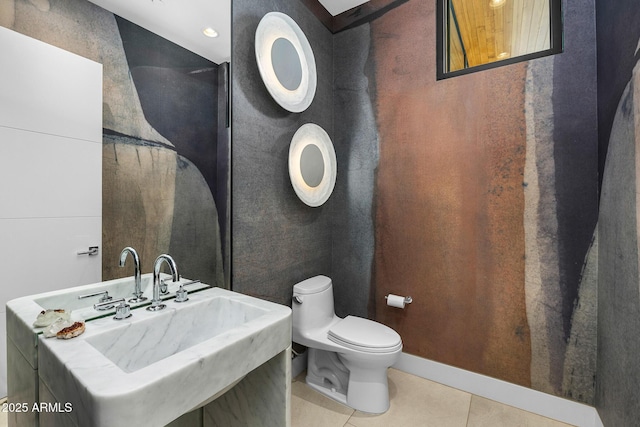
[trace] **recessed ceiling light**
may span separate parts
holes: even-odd
[[[503,6],[506,2],[506,0],[489,0],[489,6],[492,8],[498,8]]]
[[[204,28],[202,31],[205,36],[213,38],[218,37],[218,35],[219,35],[217,31],[210,27],[206,27],[208,28]]]

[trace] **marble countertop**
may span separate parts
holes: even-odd
[[[116,322],[111,317],[96,319],[86,324],[86,333],[70,340],[46,339],[40,335],[38,366],[40,377],[60,403],[71,403],[73,410],[68,414],[78,425],[87,426],[139,425],[164,425],[201,404],[291,345],[291,311],[288,307],[218,288],[211,288],[189,295],[190,300],[180,305],[168,300],[166,309],[158,313],[140,309],[134,310],[131,318]],[[237,310],[233,307],[221,310],[221,304],[241,304],[245,309]],[[231,321],[236,322],[218,332],[210,330]],[[243,313],[250,313],[246,319],[231,319]],[[192,310],[193,315],[178,314],[179,310]],[[151,343],[157,339],[160,344],[154,347]]]
[[[115,312],[115,308],[102,311],[98,311],[93,308],[93,304],[99,302],[99,297],[88,298],[79,300],[77,296],[89,294],[104,290],[109,290],[109,295],[115,299],[123,297],[129,299],[134,291],[133,276],[58,290],[19,298],[9,301],[6,306],[7,310],[7,334],[34,369],[37,367],[37,353],[36,349],[38,342],[37,336],[46,328],[36,328],[32,325],[40,312],[45,309],[61,309],[70,310],[72,319],[88,321],[104,317],[112,317]],[[129,303],[132,309],[150,304],[152,293],[152,273],[142,274],[142,288],[148,300],[141,303]],[[161,299],[173,298],[180,283],[188,283],[190,279],[182,278],[178,283],[168,282],[170,292],[166,295],[161,295]],[[197,291],[211,287],[206,284],[195,284],[187,288],[189,292]],[[161,272],[160,279],[169,279],[170,275]]]

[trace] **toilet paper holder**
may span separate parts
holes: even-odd
[[[405,304],[409,304],[412,303],[412,297],[410,296],[405,296],[404,298],[404,302]],[[388,295],[384,297],[386,301],[388,299]]]

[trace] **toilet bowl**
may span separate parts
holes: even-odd
[[[387,376],[387,369],[397,361],[402,350],[402,343],[400,335],[392,329],[378,322],[354,316],[348,316],[343,319],[335,315],[332,284],[331,279],[325,276],[316,276],[295,285],[293,290],[292,327],[293,341],[309,348],[306,383],[321,393],[357,410],[374,414],[385,413],[389,407],[389,398]]]

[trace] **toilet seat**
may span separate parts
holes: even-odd
[[[332,326],[328,331],[327,336],[330,341],[350,349],[368,353],[386,353],[398,351],[402,348],[402,343],[400,335],[392,329],[380,323],[370,320],[354,316],[348,316],[343,319]]]

